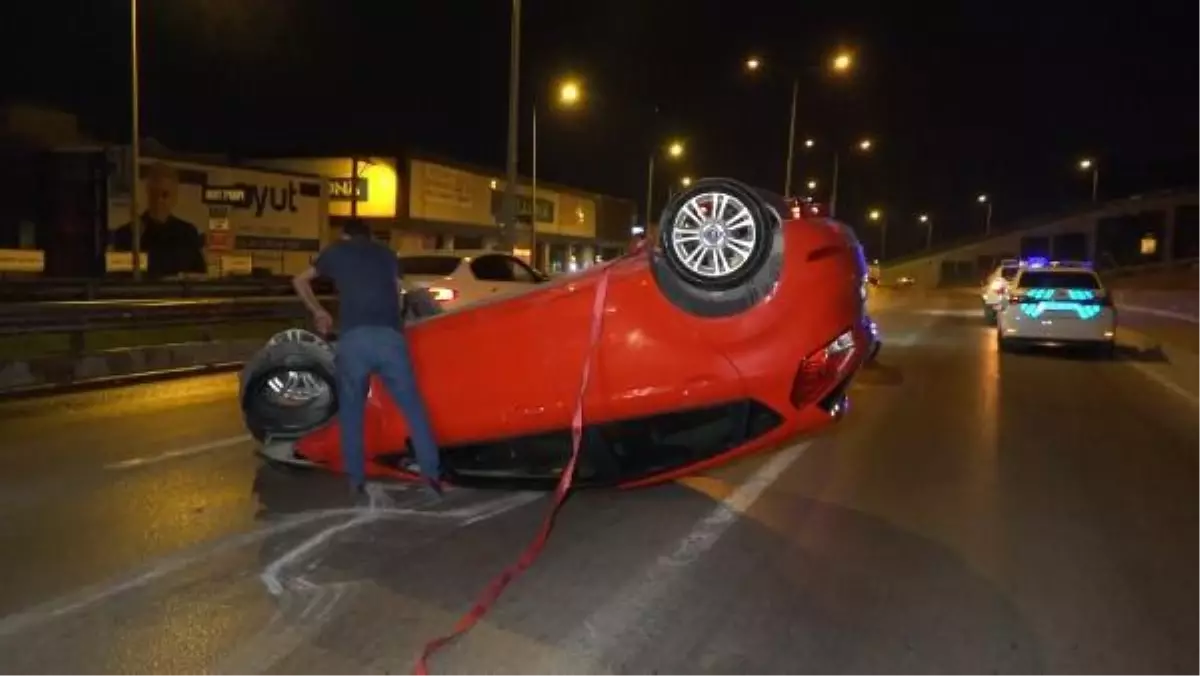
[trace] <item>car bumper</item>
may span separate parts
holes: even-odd
[[[1008,341],[1019,341],[1051,345],[1056,344],[1111,343],[1115,340],[1116,321],[1115,312],[1110,308],[1103,308],[1096,316],[1084,319],[1067,313],[1044,314],[1036,317],[1030,316],[1018,308],[1011,306],[999,314],[997,323],[1001,338]]]

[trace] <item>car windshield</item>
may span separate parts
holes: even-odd
[[[1020,268],[1016,266],[1005,266],[1001,268],[1000,273],[1001,277],[1007,281],[1012,281],[1019,272]]]
[[[403,273],[407,275],[440,276],[449,276],[460,266],[461,257],[440,255],[419,255],[417,256],[401,256],[399,260]]]
[[[1099,289],[1100,285],[1097,278],[1093,273],[1082,271],[1027,271],[1021,276],[1019,284],[1020,288],[1050,288],[1073,289]]]

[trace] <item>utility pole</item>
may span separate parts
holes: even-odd
[[[785,173],[784,197],[787,198],[791,196],[791,186],[794,161],[795,141],[795,132],[799,83],[799,78],[793,80],[790,114],[788,141],[787,163]]]
[[[519,90],[521,0],[512,0],[510,27],[510,65],[507,140],[506,184],[502,200],[501,217],[502,241],[505,248],[511,253],[517,241],[516,222],[516,208],[518,169]]]
[[[536,226],[537,222],[537,171],[538,149],[538,131],[537,108],[536,102],[532,109],[531,147],[532,161],[531,192],[531,221],[530,244],[530,263],[536,269],[541,269],[541,260],[538,254]]]
[[[131,258],[133,277],[136,282],[142,280],[141,261],[141,223],[138,199],[140,148],[139,99],[138,18],[138,0],[130,0],[131,16],[131,91],[132,121],[131,168],[129,180],[131,221]]]
[[[840,166],[839,152],[835,150],[833,161],[833,167],[830,196],[829,214],[830,218],[835,218],[838,193],[838,186]]]

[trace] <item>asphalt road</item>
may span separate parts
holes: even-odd
[[[1110,672],[1197,673],[1198,628],[1197,410],[1194,394],[1167,387],[1153,356],[1127,353],[1115,363],[1040,354],[999,355],[970,298],[915,297],[877,315],[887,339],[880,365],[864,372],[852,392],[852,411],[834,432],[677,484],[648,490],[583,492],[571,498],[540,561],[512,586],[485,622],[434,658],[433,671],[484,673]],[[340,479],[260,467],[240,426],[233,376],[215,376],[0,405],[0,671],[32,673],[408,673],[422,642],[448,630],[490,579],[517,556],[548,507],[545,495],[458,490],[434,507],[403,487],[388,490],[375,512],[348,511]]]

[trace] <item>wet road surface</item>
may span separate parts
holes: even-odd
[[[879,365],[861,373],[846,421],[831,433],[676,484],[648,490],[581,492],[568,501],[542,559],[511,587],[485,622],[434,658],[433,671],[488,673],[697,672],[701,673],[892,672],[1197,672],[1197,411],[1195,401],[1150,376],[1170,367],[1128,354],[1112,363],[1054,354],[1000,355],[969,297],[915,296],[877,315],[887,340]],[[240,425],[234,376],[215,376],[1,405],[0,469],[0,670],[7,672],[409,673],[421,643],[448,630],[488,581],[519,554],[549,505],[544,494],[457,490],[436,507],[405,487],[390,488],[371,512],[349,510],[339,478],[259,466]]]

